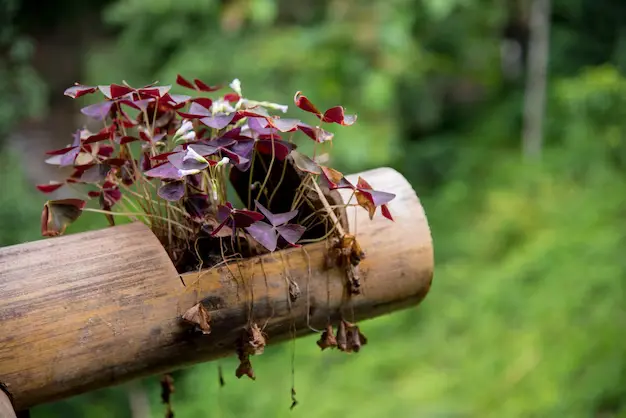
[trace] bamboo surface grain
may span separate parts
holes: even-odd
[[[351,232],[355,233],[366,255],[360,266],[362,277],[362,294],[346,299],[344,270],[327,267],[327,242],[315,243],[179,276],[157,239],[145,225],[138,223],[0,248],[0,380],[12,395],[17,410],[130,380],[234,354],[235,341],[249,319],[264,327],[270,344],[290,338],[290,327],[295,324],[299,336],[325,327],[329,318],[335,321],[342,317],[355,322],[419,304],[429,291],[434,271],[432,239],[424,211],[413,189],[403,176],[391,169],[381,168],[360,174],[376,189],[397,194],[389,206],[396,222],[382,218],[379,210],[372,221],[363,208],[347,208],[347,215]],[[197,302],[202,302],[211,315],[211,334],[196,333],[179,317]],[[300,294],[293,302],[288,296],[297,286]],[[356,175],[348,178],[356,184]],[[262,362],[262,356],[251,360]]]

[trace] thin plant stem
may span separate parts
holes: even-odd
[[[114,216],[124,216],[129,217],[138,215],[136,213],[128,212],[115,212],[104,210],[97,209],[93,208],[84,208],[81,210],[88,212],[100,213],[107,214]],[[156,215],[148,214],[144,214],[140,215],[148,218],[161,220],[162,221],[169,222],[186,231],[193,233],[192,229],[170,219]]]

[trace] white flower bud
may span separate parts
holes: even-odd
[[[193,123],[189,120],[184,120],[180,128],[176,131],[175,135],[176,137],[184,135],[193,129]]]
[[[194,130],[188,132],[181,137],[181,139],[187,141],[192,140],[196,138],[196,134]]]
[[[234,79],[230,84],[231,89],[236,92],[239,96],[242,96],[241,83],[239,79]]]

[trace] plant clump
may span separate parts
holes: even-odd
[[[85,211],[102,213],[113,226],[119,216],[145,222],[160,240],[180,272],[192,271],[199,266],[209,267],[232,253],[248,256],[299,245],[300,240],[322,223],[323,228],[308,238],[326,239],[328,231],[341,229],[330,205],[316,207],[305,194],[314,186],[320,193],[320,201],[328,203],[324,193],[336,189],[349,188],[357,204],[367,209],[371,219],[379,206],[383,216],[393,219],[386,205],[394,194],[373,190],[363,178],[353,185],[339,171],[323,165],[297,150],[296,134],[316,142],[316,149],[333,140],[334,135],[324,128],[331,125],[350,126],[356,122],[356,115],[348,115],[340,105],[322,112],[300,91],[294,97],[295,107],[315,116],[316,125],[278,115],[287,111],[287,106],[243,98],[240,80],[229,83],[230,91],[218,97],[213,97],[223,86],[212,86],[198,79],[191,81],[179,75],[175,83],[192,91],[192,95],[173,94],[170,86],[149,85],[137,88],[126,83],[94,86],[77,84],[67,89],[64,94],[74,99],[100,94],[103,100],[82,108],[81,113],[91,119],[96,129],[83,127],[74,132],[71,143],[65,147],[47,152],[47,163],[56,165],[69,172],[64,181],[55,181],[36,186],[44,193],[51,193],[63,187],[73,188],[76,198],[46,201],[42,215],[41,230],[44,236],[58,236]],[[240,203],[227,195],[229,180],[241,182],[246,179],[244,187],[235,187]],[[290,189],[277,199],[277,193],[282,185],[295,180],[298,187]]]
[[[98,95],[103,99],[82,108],[80,112],[91,120],[91,125],[77,129],[66,147],[47,152],[46,163],[58,166],[67,173],[66,179],[36,186],[41,192],[49,194],[63,188],[72,189],[74,197],[46,202],[42,211],[41,234],[48,237],[60,236],[84,212],[102,213],[112,227],[119,217],[146,223],[163,245],[178,271],[182,273],[216,265],[232,257],[244,258],[329,239],[328,267],[341,267],[346,271],[348,294],[360,294],[359,262],[366,256],[356,237],[348,232],[339,214],[347,206],[362,206],[372,220],[379,207],[383,217],[394,220],[387,204],[396,196],[374,188],[360,176],[354,185],[340,172],[322,162],[323,149],[333,141],[334,134],[326,130],[331,126],[351,126],[358,117],[346,113],[344,107],[336,106],[322,111],[299,91],[294,96],[294,105],[315,122],[310,124],[298,119],[282,117],[288,106],[244,98],[240,81],[235,79],[224,94],[217,94],[226,86],[212,86],[198,79],[189,80],[179,75],[175,83],[190,91],[189,95],[174,94],[169,86],[149,85],[134,88],[127,83],[92,86],[77,84],[67,89],[64,94],[74,99]],[[240,363],[235,375],[256,379],[249,357],[263,353],[267,337],[250,317],[235,346]],[[356,325],[341,320],[335,335],[330,324],[317,342],[321,349],[336,348],[345,352],[358,352],[367,341]],[[182,314],[182,319],[204,335],[211,333],[211,314],[200,302]],[[314,142],[314,156],[305,155],[297,148],[298,137]],[[301,293],[297,283],[289,279],[289,302],[295,302]],[[170,380],[164,379],[164,399],[170,414],[169,393],[174,389]],[[344,203],[335,198],[339,189],[351,191],[350,199]],[[296,404],[295,391],[292,387],[292,407]]]

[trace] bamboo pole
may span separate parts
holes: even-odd
[[[326,267],[327,243],[322,242],[282,251],[211,269],[179,275],[156,238],[143,224],[138,223],[39,241],[0,249],[0,380],[12,395],[17,410],[138,378],[234,354],[235,341],[250,318],[264,328],[270,344],[289,338],[291,325],[295,324],[299,335],[311,333],[309,326],[319,329],[341,317],[355,322],[419,304],[429,290],[434,266],[430,231],[420,202],[408,182],[393,169],[378,169],[362,174],[373,187],[397,194],[389,206],[396,222],[391,222],[378,214],[371,222],[363,208],[347,208],[350,232],[355,232],[367,256],[360,264],[362,275],[362,294],[346,299],[344,270]],[[197,302],[202,302],[211,315],[211,334],[194,333],[180,318],[182,314]],[[294,301],[289,300],[289,283],[295,283],[301,293]]]

